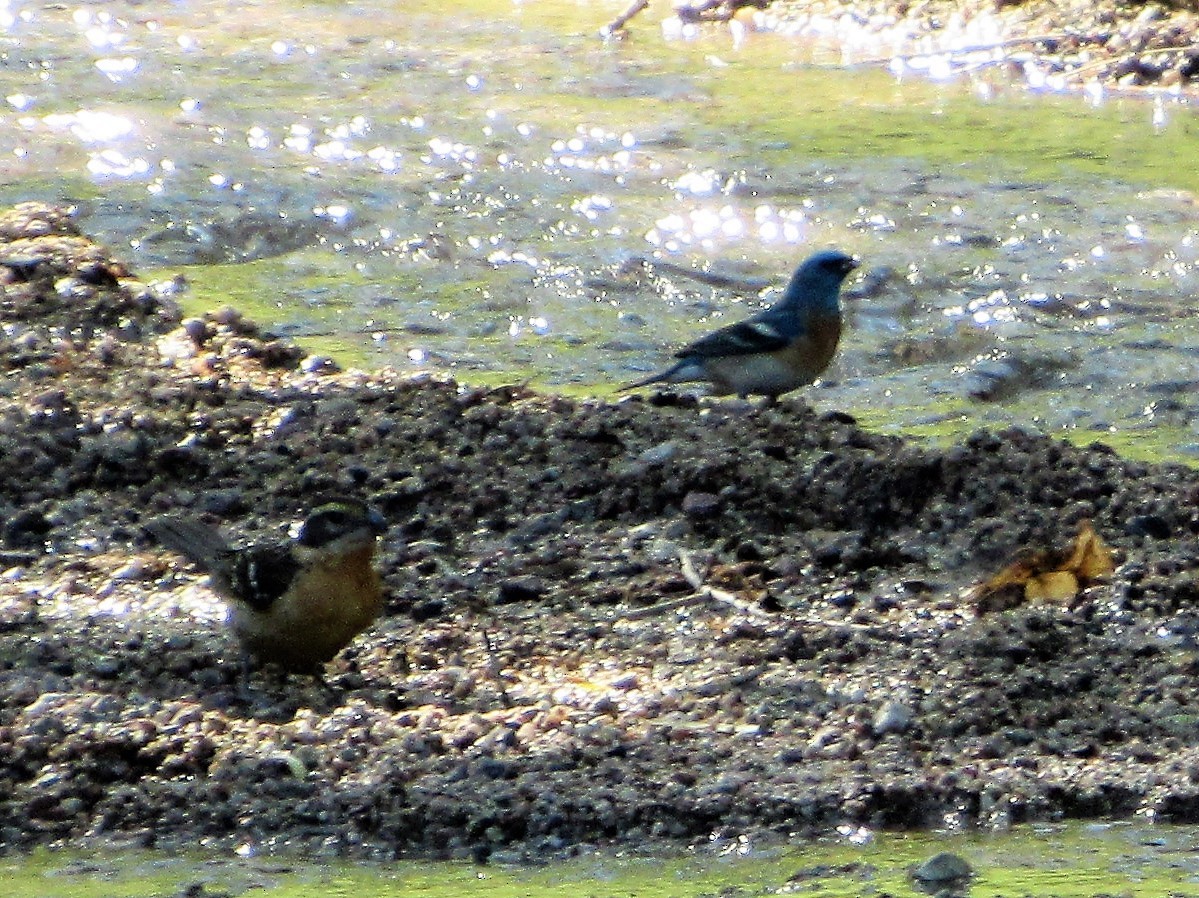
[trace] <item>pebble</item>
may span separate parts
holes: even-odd
[[[236,487],[212,489],[203,492],[198,496],[197,505],[201,511],[221,517],[228,517],[238,512],[246,507],[246,498],[244,490]]]
[[[883,735],[889,733],[901,733],[908,729],[914,718],[913,711],[905,704],[895,701],[888,701],[883,704],[875,715],[872,722],[872,728],[876,734]]]
[[[91,665],[92,672],[97,676],[104,678],[114,678],[124,669],[124,662],[119,659],[110,657],[103,657],[93,661]]]
[[[694,491],[686,494],[683,499],[681,505],[682,511],[690,517],[709,517],[717,513],[720,509],[721,501],[717,495],[706,492]]]
[[[498,585],[498,600],[502,603],[533,601],[544,595],[548,589],[545,582],[535,577],[508,578]]]
[[[636,460],[641,466],[649,467],[663,464],[675,457],[678,453],[679,447],[677,441],[671,440],[656,445],[645,450],[638,455]]]
[[[180,327],[184,334],[198,347],[203,345],[210,335],[209,326],[202,318],[190,317],[185,319],[181,322]]]
[[[230,306],[224,306],[214,312],[210,316],[211,320],[218,325],[231,329],[235,329],[240,326],[243,321],[244,315],[237,309]]]
[[[974,875],[973,869],[966,860],[955,854],[948,852],[940,852],[922,862],[912,873],[914,878],[924,883],[941,883],[968,878]]]
[[[126,564],[113,572],[111,576],[112,580],[140,580],[152,578],[156,574],[147,567],[144,559],[139,557],[132,559]]]
[[[340,365],[332,357],[321,355],[310,355],[302,359],[299,366],[302,371],[307,374],[330,374],[335,373],[341,370]]]

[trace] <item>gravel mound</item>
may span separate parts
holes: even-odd
[[[515,859],[600,843],[655,849],[720,835],[814,833],[839,825],[920,827],[1144,813],[1179,821],[1199,821],[1199,719],[1195,704],[1199,475],[1187,467],[1126,462],[1104,446],[1076,447],[1015,427],[940,450],[866,432],[838,412],[818,413],[796,398],[768,411],[666,395],[611,404],[401,377],[394,372],[339,373],[227,310],[190,320],[79,234],[58,210],[28,205],[0,218],[0,570],[0,848],[124,838],[151,846],[203,845],[357,856],[423,855]],[[391,595],[385,616],[330,664],[324,680],[244,669],[202,577],[143,538],[140,521],[175,508],[203,514],[243,538],[278,537],[318,493],[367,497],[391,519],[380,562]],[[1066,544],[1086,519],[1117,553],[1117,573],[1065,604],[1034,604],[979,617],[966,589],[1029,547]]]

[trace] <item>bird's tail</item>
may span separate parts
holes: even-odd
[[[686,366],[686,362],[679,362],[670,368],[655,374],[645,379],[624,385],[618,388],[618,392],[624,392],[637,389],[658,383],[670,383],[679,382],[676,376]]]
[[[173,516],[161,516],[146,522],[143,528],[162,545],[181,554],[206,571],[214,568],[220,558],[231,551],[229,544],[215,528],[196,518]]]
[[[642,380],[626,384],[619,387],[617,392],[624,392],[633,390],[665,381],[665,377],[663,373],[659,373]]]

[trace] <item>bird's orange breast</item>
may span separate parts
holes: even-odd
[[[822,315],[810,317],[804,336],[776,354],[788,367],[796,371],[804,383],[809,383],[817,378],[827,368],[835,354],[841,333],[841,319],[839,315]]]
[[[382,580],[372,566],[373,545],[334,558],[325,559],[300,571],[290,588],[263,612],[239,604],[233,607],[231,620],[234,630],[250,652],[265,661],[273,661],[295,669],[305,669],[328,661],[378,617],[383,607]]]

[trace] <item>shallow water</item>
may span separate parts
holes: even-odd
[[[187,277],[182,301],[192,312],[230,303],[348,364],[442,371],[469,382],[528,380],[548,389],[600,395],[665,363],[674,347],[759,306],[809,251],[832,243],[859,254],[876,290],[850,283],[851,328],[837,364],[805,397],[822,407],[849,411],[874,426],[911,433],[952,434],[1007,422],[1101,438],[1142,455],[1199,456],[1194,420],[1196,239],[1194,110],[1186,98],[1166,93],[1133,97],[1034,93],[999,66],[938,83],[875,65],[848,70],[822,64],[829,47],[718,29],[691,40],[664,41],[646,12],[626,42],[601,44],[596,33],[624,4],[503,2],[318,4],[194,2],[165,5],[0,6],[0,201],[40,198],[78,202],[84,227],[104,238],[146,278]]]
[[[8,893],[15,898],[74,898],[171,895],[333,896],[367,894],[381,898],[418,895],[434,898],[486,895],[492,898],[556,898],[583,894],[595,898],[681,898],[685,896],[794,894],[846,898],[863,895],[920,896],[938,891],[912,881],[910,870],[937,852],[950,851],[965,859],[976,874],[961,892],[975,898],[1028,895],[1044,898],[1090,898],[1102,895],[1153,898],[1199,894],[1199,863],[1195,828],[1128,824],[1075,824],[1068,826],[1019,827],[1006,834],[877,834],[849,827],[832,838],[800,846],[759,846],[748,840],[723,837],[682,857],[650,858],[598,852],[545,867],[497,864],[399,862],[367,865],[323,864],[292,859],[127,851],[77,853],[41,851],[29,858],[0,860]]]

